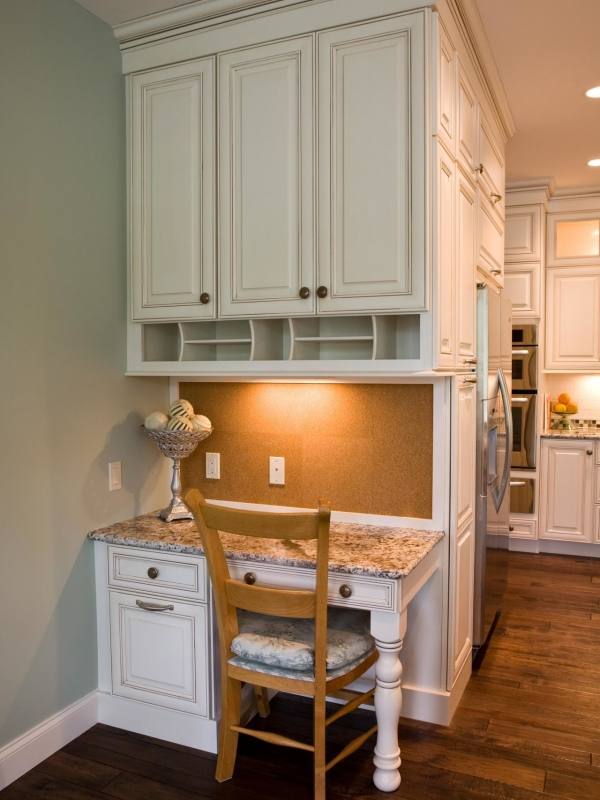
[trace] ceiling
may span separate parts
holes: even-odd
[[[517,130],[507,149],[507,180],[511,182],[552,177],[557,189],[600,187],[600,168],[594,169],[587,166],[587,159],[600,156],[600,100],[590,100],[584,96],[585,90],[600,83],[600,47],[597,40],[600,27],[600,0],[477,0],[482,20],[509,100]],[[181,0],[77,0],[80,4],[112,26],[149,14],[187,4]]]
[[[482,20],[507,94],[517,130],[507,149],[507,181],[513,181],[552,176],[557,189],[600,187],[600,169],[589,168],[586,163],[591,158],[600,156],[600,99],[590,100],[583,93],[589,88],[600,84],[600,47],[597,40],[600,27],[600,0],[477,0]]]

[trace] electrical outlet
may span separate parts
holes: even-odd
[[[114,491],[122,489],[122,465],[120,461],[108,463],[108,487],[109,491]]]
[[[216,480],[220,479],[220,453],[215,453],[205,452],[206,459],[205,478]]]
[[[271,456],[269,459],[269,483],[272,485],[285,485],[285,457],[277,457]]]

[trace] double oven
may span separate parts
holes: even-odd
[[[513,469],[524,470],[532,470],[536,468],[537,451],[536,428],[538,393],[537,379],[538,371],[538,351],[537,326],[528,324],[524,325],[514,324],[512,330],[512,385],[511,408],[513,427],[511,465]],[[519,513],[534,513],[534,479],[512,477],[511,482],[511,511]]]

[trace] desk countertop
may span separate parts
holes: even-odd
[[[332,523],[330,537],[329,572],[397,579],[407,576],[428,554],[444,536],[443,531],[428,531],[419,529],[369,525],[354,523]],[[199,555],[204,555],[199,534],[194,521],[163,522],[155,512],[93,531],[89,535],[90,539],[109,544]],[[221,533],[222,542],[228,558],[314,569],[316,561],[316,542],[271,540]]]

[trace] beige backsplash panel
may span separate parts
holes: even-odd
[[[431,385],[181,383],[180,396],[191,401],[198,413],[206,414],[213,421],[214,433],[181,465],[184,487],[197,486],[207,497],[237,501],[315,507],[319,499],[327,500],[335,510],[426,518],[431,518],[433,391]],[[286,486],[269,486],[269,456],[285,456]],[[206,451],[221,453],[221,480],[205,480]]]

